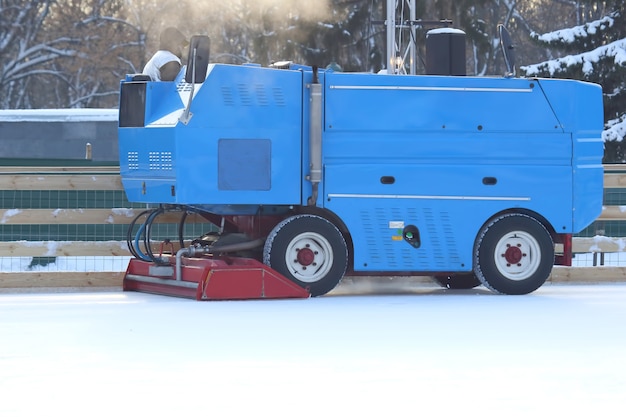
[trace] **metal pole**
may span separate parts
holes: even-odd
[[[396,6],[396,0],[387,0],[386,21],[387,45],[387,74],[394,74],[396,67],[395,34],[396,22],[395,18]]]
[[[410,74],[413,75],[417,74],[416,66],[417,64],[417,49],[416,28],[414,24],[411,24],[410,31],[410,40],[409,47],[410,55],[409,53],[410,61]],[[411,23],[416,21],[416,0],[409,0],[410,16]]]

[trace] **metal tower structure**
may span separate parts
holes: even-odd
[[[384,23],[386,27],[386,66],[388,74],[416,74],[418,53],[417,44],[417,29],[427,26],[435,27],[448,26],[452,24],[452,20],[444,20],[432,21],[418,20],[416,16],[416,0],[386,0],[386,19]]]
[[[417,58],[415,37],[416,7],[415,0],[387,0],[386,7],[386,33],[387,37],[386,48],[386,65],[388,74],[406,74],[408,69],[408,74],[416,74],[416,58]],[[405,12],[408,7],[409,19],[408,21],[404,19]],[[399,13],[399,20],[396,19]]]

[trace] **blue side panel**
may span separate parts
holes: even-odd
[[[524,165],[471,165],[407,163],[389,164],[371,162],[370,164],[326,165],[326,206],[340,216],[351,232],[354,243],[354,269],[360,271],[430,271],[471,270],[473,242],[483,224],[496,213],[511,209],[524,209],[539,213],[549,219],[561,231],[571,230],[571,175],[569,166],[540,166],[530,170]],[[416,226],[420,232],[422,246],[415,248],[401,238],[402,229],[410,224]]]

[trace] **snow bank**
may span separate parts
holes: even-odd
[[[607,27],[612,27],[614,23],[613,14],[612,14],[601,19],[571,28],[562,29],[540,35],[535,32],[531,33],[531,37],[546,43],[558,42],[559,43],[573,43],[579,38],[584,38],[591,34],[595,34],[598,29],[603,30]]]
[[[598,63],[603,57],[613,57],[615,65],[626,66],[626,39],[621,39],[595,49],[591,51],[579,54],[567,56],[553,60],[521,67],[527,76],[535,76],[546,71],[552,76],[560,70],[566,67],[578,65],[582,65],[584,74],[588,75],[593,72],[593,64]]]

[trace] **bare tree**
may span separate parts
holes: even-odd
[[[133,64],[143,52],[143,37],[140,31],[125,20],[122,0],[91,0],[87,2],[79,0],[1,0],[0,5],[0,51],[2,58],[0,65],[0,92],[2,108],[98,107],[114,107],[117,103],[117,94],[119,83],[125,72],[137,72]]]
[[[42,29],[43,23],[50,14],[51,1],[39,1],[1,0],[0,5],[0,52],[2,56],[0,63],[0,87],[2,104],[2,108],[21,107],[28,107],[30,103],[25,91],[31,76],[45,73],[44,65],[62,56],[75,53],[61,49],[59,45],[67,40],[51,40],[43,44],[39,43],[37,39],[39,33]]]
[[[292,60],[304,64],[325,66],[336,61],[345,71],[378,71],[385,63],[385,27],[373,23],[384,21],[384,2],[369,0],[323,0],[312,2],[293,0],[243,0],[192,2],[181,0],[0,0],[0,107],[5,108],[90,107],[113,107],[117,105],[119,80],[126,73],[140,72],[148,59],[158,48],[159,33],[167,26],[176,26],[187,35],[202,34],[211,36],[211,61],[232,63],[253,62],[266,65],[279,60]],[[475,75],[502,74],[504,70],[496,28],[500,22],[507,26],[513,38],[519,63],[524,64],[551,59],[554,52],[547,47],[531,42],[531,32],[545,33],[556,27],[566,27],[596,12],[589,1],[577,0],[417,0],[417,18],[425,20],[451,19],[454,26],[467,32],[467,73]],[[417,36],[418,48],[423,48],[427,28],[422,28]]]

